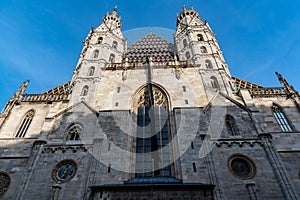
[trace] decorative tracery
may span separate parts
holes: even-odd
[[[163,106],[167,106],[167,99],[165,95],[164,95],[160,89],[155,86],[152,85],[151,87],[152,91],[153,99],[154,102],[152,103],[155,105]],[[149,94],[149,87],[145,87],[140,93],[140,95],[138,99],[138,107],[151,107],[151,104],[150,99],[151,101]]]
[[[171,169],[173,165],[171,163],[171,152],[169,148],[165,147],[169,142],[170,134],[170,128],[167,97],[164,92],[154,85],[148,83],[137,95],[137,121],[136,154],[136,164],[135,168],[136,172],[136,177],[142,177],[146,178],[157,177],[168,177],[172,176]],[[162,151],[163,147],[165,149]]]
[[[69,141],[71,141],[80,140],[80,136],[82,131],[82,127],[78,124],[74,124],[70,126],[67,132],[66,140]]]

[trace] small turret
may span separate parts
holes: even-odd
[[[192,6],[191,9],[187,9],[185,5],[183,5],[183,9],[181,13],[179,15],[178,13],[176,24],[178,28],[181,26],[183,26],[180,28],[185,28],[186,26],[193,25],[198,25],[202,22],[201,21],[200,17],[197,11],[196,12]]]
[[[103,18],[102,23],[106,25],[106,26],[109,30],[120,29],[122,25],[121,18],[120,16],[117,16],[117,7],[115,6],[112,13],[111,13],[108,11],[106,15]]]

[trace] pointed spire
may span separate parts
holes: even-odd
[[[185,11],[187,10],[187,9],[185,4],[184,3],[182,7],[184,12]]]
[[[277,72],[274,73],[277,75],[279,81],[282,85],[287,94],[287,98],[293,98],[298,97],[299,99],[299,95],[298,92],[292,87],[294,86],[289,85],[289,83],[285,80],[287,79],[284,79],[282,75]]]
[[[115,15],[116,17],[117,11],[117,6],[115,6],[113,10],[113,15]]]
[[[7,103],[2,113],[4,115],[2,116],[7,116],[9,112],[10,112],[14,105],[20,102],[22,98],[22,96],[26,89],[29,82],[29,80],[28,80],[24,82],[23,83],[19,88],[17,91],[11,98]],[[0,124],[0,128],[1,126],[3,124]]]
[[[20,100],[22,96],[26,89],[29,82],[29,80],[27,80],[24,82],[23,83],[19,88],[18,91],[14,94],[12,98]]]

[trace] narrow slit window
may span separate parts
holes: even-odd
[[[213,68],[212,65],[211,61],[210,60],[206,60],[205,63],[206,68],[209,69]]]
[[[109,164],[107,172],[110,173],[111,171],[111,164]]]
[[[238,133],[236,123],[234,118],[230,115],[226,115],[225,120],[226,127],[229,135],[235,136],[233,135],[238,135]]]
[[[114,63],[115,61],[115,55],[114,54],[110,54],[109,61],[109,62]]]
[[[193,164],[193,171],[196,172],[197,171],[196,166],[197,165],[193,162],[192,166]]]
[[[183,41],[183,46],[186,47],[187,47],[187,40],[185,38]]]
[[[212,88],[219,89],[219,85],[216,77],[212,76],[210,79],[210,80],[212,87]]]
[[[191,53],[187,51],[185,55],[186,55],[186,58],[187,60],[191,58],[190,54]]]
[[[118,43],[115,41],[113,41],[112,46],[112,48],[117,49]]]
[[[192,140],[191,144],[191,148],[194,149],[194,144]]]
[[[93,58],[98,58],[99,54],[99,50],[95,50],[93,53]]]
[[[95,71],[95,67],[93,66],[89,68],[88,72],[88,76],[93,76]]]
[[[81,93],[81,96],[87,96],[89,88],[88,86],[84,86]]]

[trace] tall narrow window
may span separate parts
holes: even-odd
[[[88,86],[84,86],[81,93],[81,96],[87,96],[89,88]]]
[[[187,47],[187,40],[185,38],[183,41],[183,46],[186,47]]]
[[[230,135],[238,135],[238,130],[237,132],[236,124],[234,118],[230,115],[226,115],[225,120],[226,127],[229,134]]]
[[[117,49],[118,43],[115,41],[113,41],[112,46],[112,48]]]
[[[95,71],[95,67],[93,66],[91,66],[88,71],[88,76],[93,76]]]
[[[205,63],[206,68],[209,69],[213,68],[212,65],[211,61],[210,60],[206,60]]]
[[[210,79],[210,80],[212,87],[212,88],[219,89],[219,85],[216,77],[212,76]]]
[[[109,62],[114,63],[115,61],[115,55],[114,54],[110,54],[109,61]]]
[[[288,119],[284,113],[282,108],[275,104],[273,104],[272,107],[273,114],[282,131],[285,132],[291,132],[293,129]]]
[[[82,131],[82,127],[78,124],[74,124],[70,126],[67,132],[66,139],[68,141],[73,141],[80,140],[80,135]]]
[[[27,112],[24,117],[19,128],[15,137],[18,138],[26,137],[25,136],[27,131],[31,123],[35,113],[33,110],[31,110]]]
[[[201,53],[207,53],[207,51],[206,47],[202,46],[200,48]]]
[[[99,37],[97,41],[98,44],[101,44],[103,41],[103,37]]]
[[[204,41],[203,35],[202,34],[198,34],[197,37],[198,41]]]
[[[191,58],[189,57],[191,57],[189,52],[188,51],[184,54],[186,54],[186,58],[187,60]]]
[[[171,147],[167,146],[169,144],[170,132],[168,104],[166,95],[158,88],[152,84],[148,84],[138,95],[137,116],[137,128],[136,151],[136,177],[142,177],[146,178],[157,177],[168,177],[172,176],[171,169],[173,166],[171,163]]]
[[[99,50],[95,50],[93,53],[93,58],[98,58],[99,54]]]

